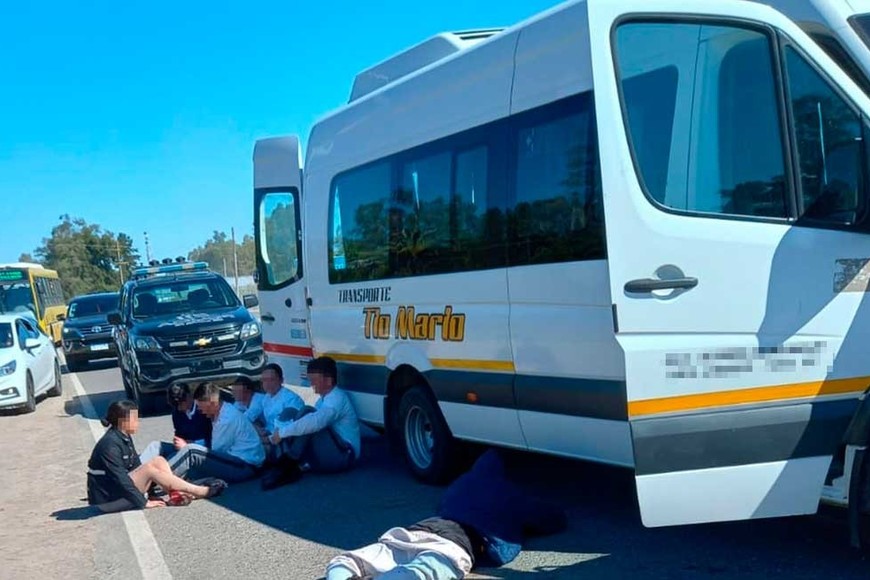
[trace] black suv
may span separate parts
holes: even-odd
[[[63,325],[62,336],[62,345],[68,369],[71,373],[79,370],[90,361],[99,359],[114,358],[117,354],[112,332],[112,326],[108,321],[109,314],[118,310],[119,294],[115,293],[99,293],[77,296],[70,301]]]
[[[122,287],[119,312],[108,319],[115,327],[115,337],[124,387],[127,395],[139,402],[140,413],[147,413],[165,406],[165,392],[173,383],[209,380],[223,386],[229,384],[241,374],[258,381],[265,362],[260,325],[246,309],[259,305],[256,295],[245,295],[243,305],[223,277],[208,270],[206,263],[177,263],[134,270],[132,279]]]

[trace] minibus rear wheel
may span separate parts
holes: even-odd
[[[425,387],[418,386],[410,389],[402,396],[399,408],[399,426],[405,459],[409,468],[418,480],[431,484],[445,483],[454,473],[456,443],[434,398]]]

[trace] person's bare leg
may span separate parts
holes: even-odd
[[[209,488],[205,486],[194,485],[174,475],[165,459],[161,457],[157,457],[129,473],[134,483],[139,490],[145,493],[152,483],[156,483],[167,491],[181,491],[200,499],[208,497]]]

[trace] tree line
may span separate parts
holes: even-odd
[[[128,278],[132,269],[144,265],[145,259],[134,245],[131,237],[123,232],[116,233],[81,218],[65,214],[60,216],[60,223],[51,229],[50,236],[42,239],[42,244],[31,253],[22,253],[18,261],[39,263],[47,268],[58,271],[67,300],[81,294],[104,291],[117,291]],[[227,233],[215,230],[209,240],[188,252],[187,258],[192,261],[203,261],[208,263],[210,269],[230,277],[234,275],[233,240]],[[235,245],[239,276],[250,276],[255,269],[254,240],[251,235],[244,235]]]

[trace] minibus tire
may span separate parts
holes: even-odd
[[[442,484],[449,480],[454,472],[456,443],[434,398],[425,387],[418,386],[410,389],[402,396],[399,407],[399,429],[405,459],[409,469],[418,480],[430,484]]]

